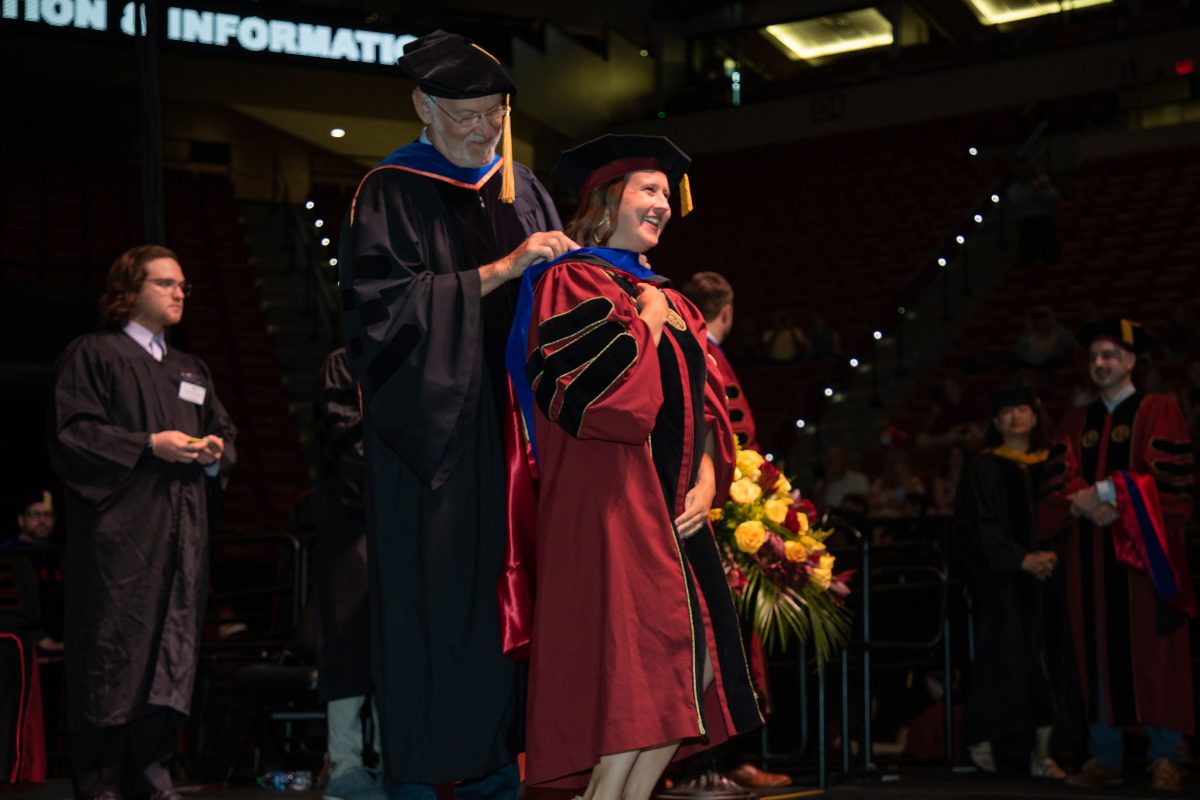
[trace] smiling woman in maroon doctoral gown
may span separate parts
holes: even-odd
[[[537,575],[527,715],[527,779],[530,784],[587,787],[586,800],[648,798],[666,765],[675,757],[761,724],[733,606],[707,513],[730,482],[734,440],[723,399],[723,383],[708,352],[703,318],[692,304],[639,262],[670,218],[669,187],[681,179],[690,159],[663,137],[605,136],[565,153],[555,176],[580,191],[583,203],[571,226],[572,238],[586,246],[526,275],[533,294],[525,367],[540,475],[536,545]]]

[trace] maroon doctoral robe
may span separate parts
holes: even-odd
[[[1192,510],[1193,456],[1186,426],[1174,397],[1136,393],[1109,413],[1101,400],[1070,411],[1061,423],[1047,470],[1040,512],[1041,535],[1045,538],[1062,537],[1068,611],[1074,636],[1073,647],[1078,684],[1088,721],[1100,721],[1119,726],[1152,725],[1192,733],[1195,726],[1190,654],[1186,616],[1194,615],[1195,601],[1188,574],[1184,534]],[[1136,518],[1127,486],[1145,485],[1137,510],[1145,520],[1157,520],[1162,543],[1160,567],[1168,567],[1177,580],[1176,592],[1168,598],[1156,592],[1150,564],[1130,565],[1129,542],[1139,535],[1133,528]],[[1074,492],[1109,477],[1117,488],[1120,520],[1107,529],[1070,517],[1068,497]],[[1100,720],[1100,697],[1110,711],[1109,719]]]
[[[526,368],[536,397],[535,428],[540,474],[537,503],[536,584],[527,709],[527,782],[581,787],[601,756],[684,739],[679,757],[761,724],[736,615],[713,534],[708,525],[681,543],[673,524],[696,477],[707,433],[716,438],[717,503],[723,502],[732,472],[733,440],[719,378],[712,372],[703,317],[681,294],[664,289],[674,311],[657,348],[630,295],[639,279],[594,256],[552,265],[536,286]],[[702,691],[702,668],[707,648],[716,676],[707,693]]]
[[[760,446],[756,438],[756,430],[754,418],[748,400],[732,367],[720,346],[710,340],[709,350],[712,355],[722,379],[730,421],[739,446],[744,449],[760,451]]]

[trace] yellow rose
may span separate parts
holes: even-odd
[[[809,555],[804,544],[800,541],[793,541],[789,540],[784,543],[785,557],[788,561],[795,562],[805,561]]]
[[[782,495],[788,495],[792,490],[792,486],[785,476],[781,474],[774,487],[774,491]]]
[[[809,522],[806,514],[800,512],[796,513],[799,529],[799,533],[804,534],[810,529]]]
[[[782,524],[786,518],[788,509],[788,502],[778,499],[773,498],[766,501],[764,505],[764,515],[772,521],[778,524]]]
[[[832,555],[825,553],[820,556],[819,566],[811,572],[812,581],[813,579],[821,589],[826,590],[830,587],[832,580],[832,570],[834,565],[835,559]]]
[[[752,480],[748,478],[744,478],[733,483],[730,489],[730,497],[737,503],[744,505],[748,505],[757,501],[761,498],[762,492],[761,488]]]
[[[818,553],[826,551],[826,547],[823,543],[808,535],[803,535],[800,540],[810,552],[816,552]]]
[[[710,521],[718,521],[722,518],[723,514],[723,509],[719,508],[711,508],[708,515]]]
[[[737,453],[736,464],[737,468],[741,471],[742,475],[756,481],[759,475],[760,468],[764,461],[763,457],[755,451],[749,450],[742,450]]]
[[[753,554],[759,550],[766,540],[766,530],[760,521],[748,521],[740,524],[734,531],[734,537],[740,550],[749,554]]]

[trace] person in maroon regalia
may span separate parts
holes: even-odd
[[[684,173],[691,160],[663,137],[604,136],[564,153],[554,177],[580,192],[582,202],[567,235],[586,246],[526,272],[508,357],[540,473],[537,501],[536,570],[527,713],[527,783],[587,788],[588,800],[647,800],[668,762],[761,724],[736,613],[707,515],[731,481],[734,439],[701,314],[685,297],[639,263],[671,217],[669,189],[683,180],[681,206],[689,206]]]
[[[1089,725],[1089,761],[1067,782],[1081,788],[1114,785],[1122,782],[1122,729],[1141,727],[1147,733],[1152,788],[1179,789],[1181,737],[1194,731],[1194,706],[1187,618],[1196,616],[1196,603],[1189,576],[1183,535],[1192,510],[1193,454],[1181,412],[1173,396],[1145,394],[1133,387],[1131,372],[1148,339],[1141,326],[1127,320],[1107,320],[1090,324],[1078,336],[1089,349],[1089,373],[1101,396],[1090,405],[1070,410],[1059,427],[1046,475],[1040,514],[1041,536],[1061,537],[1078,686]]]
[[[694,304],[704,317],[709,341],[709,349],[724,380],[724,390],[730,419],[739,447],[759,451],[761,446],[757,443],[755,422],[749,402],[733,369],[721,346],[732,329],[734,293],[728,281],[718,272],[698,272],[692,276],[681,291]]]

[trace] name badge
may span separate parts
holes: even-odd
[[[207,390],[203,387],[185,380],[180,382],[179,393],[179,398],[185,401],[198,405],[202,405],[205,399]]]

